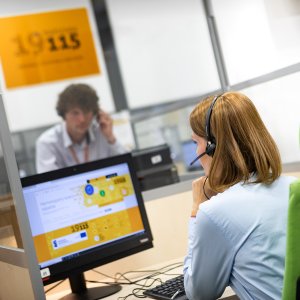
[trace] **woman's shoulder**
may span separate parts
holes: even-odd
[[[268,185],[261,183],[255,183],[251,181],[244,183],[245,182],[240,182],[232,186],[223,192],[218,194],[214,196],[208,201],[204,202],[204,204],[209,205],[218,205],[222,203],[230,204],[228,202],[243,198],[250,197],[257,194],[261,192],[271,193],[273,189],[274,190],[286,191],[289,187],[290,184],[298,179],[297,177],[288,175],[280,175],[272,184]]]
[[[211,197],[211,199],[206,201],[200,205],[200,209],[204,213],[213,218],[224,215],[229,215],[241,204],[240,200],[242,199],[248,198],[241,184],[236,184],[223,192]]]
[[[273,190],[279,193],[284,193],[287,191],[289,191],[289,187],[291,183],[295,182],[298,178],[294,176],[283,174],[285,175],[282,175],[269,186],[265,187],[268,189]]]
[[[262,210],[266,207],[280,205],[284,202],[284,199],[288,199],[289,189],[290,184],[296,180],[296,177],[282,175],[270,185],[266,185],[261,183],[237,183],[223,192],[218,194],[202,204],[201,204],[200,208],[205,213],[209,215],[218,216],[226,215],[229,216],[238,212],[238,215],[243,216],[244,213],[247,214],[252,211]]]
[[[279,180],[281,180],[285,182],[288,182],[289,184],[295,181],[300,180],[300,173],[285,173],[287,174],[282,174],[279,178]]]

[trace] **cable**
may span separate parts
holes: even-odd
[[[137,293],[145,290],[150,287],[157,282],[162,285],[163,281],[159,278],[152,278],[160,275],[164,275],[175,276],[180,274],[169,274],[167,273],[183,265],[182,261],[179,263],[175,263],[167,265],[158,269],[152,270],[153,269],[147,270],[138,270],[128,271],[124,273],[116,273],[115,276],[111,276],[98,271],[94,269],[92,271],[97,273],[106,277],[114,280],[114,282],[110,282],[91,280],[86,279],[86,282],[93,283],[97,283],[109,285],[114,285],[118,284],[125,285],[129,285],[134,284],[140,287],[133,289],[132,293],[124,297],[118,297],[122,300],[126,300],[129,296],[134,296],[137,298],[145,298],[145,296]],[[133,281],[126,276],[133,273],[151,273],[148,275]],[[63,283],[67,278],[60,281],[45,291],[45,295],[46,294],[55,288]],[[144,283],[140,283],[141,281],[145,281]],[[122,278],[125,282],[120,279]]]
[[[119,297],[118,296],[118,300],[125,300],[131,296],[133,296],[137,298],[144,298],[148,297],[143,294],[139,294],[140,292],[145,290],[146,289],[136,288],[131,291],[133,292],[125,296]]]
[[[133,282],[138,282],[144,279],[149,278],[163,274],[170,275],[174,275],[172,274],[165,274],[168,272],[183,265],[183,263],[174,263],[172,264],[171,264],[155,270],[148,270],[134,271],[130,271],[123,273],[117,273],[116,272],[115,277],[117,281],[122,277],[129,281],[129,279],[127,279],[125,275],[127,274],[134,273],[152,273],[143,278],[141,278]],[[116,277],[118,276],[119,278]],[[166,269],[168,270],[165,270]]]
[[[183,265],[183,263],[179,262],[181,263],[174,263],[155,270],[146,270],[130,271],[123,273],[116,273],[114,277],[103,273],[93,269],[93,271],[106,277],[110,278],[114,280],[114,283],[122,284],[126,285],[127,284],[135,284],[141,286],[143,286],[138,282],[148,279],[153,279],[153,281],[151,285],[150,285],[146,287],[150,287],[156,281],[161,280],[152,278],[159,275],[168,275],[173,276],[178,275],[180,274],[167,274],[167,272],[171,272],[170,271]],[[125,276],[132,273],[153,273],[134,281]],[[103,282],[99,282],[98,283],[110,284],[112,283]],[[124,281],[120,280],[123,279]]]
[[[110,278],[116,281],[117,280],[118,280],[117,276],[121,277],[126,274],[133,273],[152,273],[160,271],[173,266],[176,268],[181,266],[184,264],[181,262],[177,263],[174,263],[163,267],[158,269],[152,270],[138,270],[128,271],[124,273],[119,273],[119,272],[115,274],[115,276],[108,275],[95,269],[91,270],[99,274],[104,276],[105,277]]]
[[[87,281],[96,283],[111,284],[131,285],[135,285],[139,287],[133,289],[131,293],[125,296],[118,297],[117,300],[126,300],[131,297],[138,298],[144,298],[148,297],[143,294],[144,290],[145,291],[156,283],[161,284],[164,282],[159,278],[154,278],[160,275],[177,276],[181,274],[175,274],[170,272],[175,269],[182,266],[184,264],[181,262],[178,263],[173,263],[165,266],[158,269],[130,271],[123,273],[117,273],[113,276],[108,275],[93,269],[93,271],[106,277],[114,280],[114,283],[105,282],[91,281],[87,280]],[[136,273],[151,273],[136,280],[132,280],[126,276],[129,274],[133,274]]]

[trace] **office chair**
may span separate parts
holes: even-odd
[[[296,180],[298,181],[292,183],[290,187],[289,206],[288,212],[287,229],[286,254],[285,265],[285,270],[283,288],[282,300],[300,300],[300,180]]]

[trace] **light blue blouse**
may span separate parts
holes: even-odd
[[[281,299],[283,282],[286,240],[286,229],[289,192],[289,185],[296,178],[287,176],[282,176],[270,186],[259,184],[237,184],[200,205],[196,218],[191,218],[189,226],[189,239],[188,252],[184,264],[184,277],[186,293],[189,300],[216,299],[222,295],[226,286],[230,285],[240,299],[257,299],[261,300],[276,299]]]

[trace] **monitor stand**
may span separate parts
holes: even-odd
[[[79,274],[77,274],[69,276],[70,288],[71,286],[72,293],[67,295],[60,299],[61,300],[90,300],[101,299],[116,293],[121,290],[122,287],[120,285],[116,284],[105,286],[89,288],[86,287],[86,283],[83,272]]]

